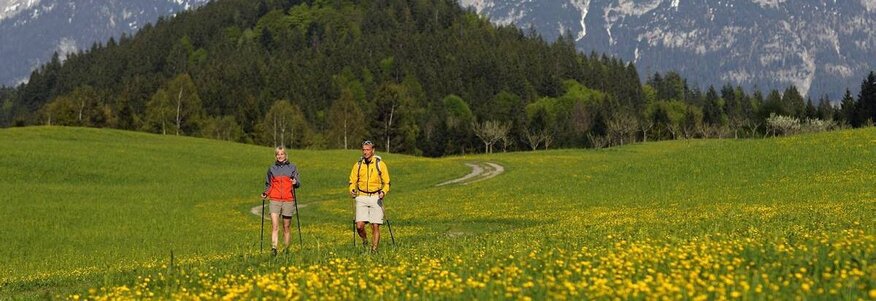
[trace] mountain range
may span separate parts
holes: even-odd
[[[563,33],[570,35],[579,51],[605,53],[635,63],[643,80],[656,72],[678,71],[693,87],[718,86],[728,83],[741,86],[749,90],[756,88],[762,90],[777,89],[781,91],[794,84],[802,94],[815,98],[827,95],[836,102],[847,88],[856,93],[864,76],[873,69],[876,57],[876,0],[799,0],[795,1],[777,0],[648,0],[642,1],[620,0],[566,0],[544,1],[516,0],[459,0],[462,4],[500,24],[513,24],[526,30],[534,29],[547,40],[554,40]]]
[[[635,63],[643,80],[657,72],[678,71],[693,87],[720,86],[726,84],[740,85],[748,90],[781,90],[793,84],[805,95],[816,98],[826,95],[836,102],[848,88],[856,94],[862,77],[872,70],[876,59],[876,18],[876,0],[831,1],[827,0],[757,0],[735,1],[673,0],[566,0],[544,1],[518,0],[458,0],[462,4],[500,24],[513,24],[525,30],[534,29],[547,40],[554,40],[564,32],[571,37],[580,51],[603,53]],[[109,38],[132,33],[163,16],[170,16],[180,11],[200,6],[210,0],[158,0],[144,1],[122,0],[0,0],[0,70],[0,85],[11,86],[27,81],[31,71],[51,59],[56,51],[62,60],[70,53],[91,47],[95,43],[105,43]]]
[[[105,43],[112,37],[118,39],[122,33],[132,34],[148,23],[153,23],[161,16],[170,16],[180,11],[197,7],[210,0],[153,0],[145,1],[123,0],[74,0],[70,1],[50,0],[0,0],[0,67],[0,85],[11,86],[27,81],[31,71],[50,60],[56,51],[63,60],[68,54],[89,48],[95,43]]]

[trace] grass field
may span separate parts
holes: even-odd
[[[270,148],[200,139],[82,128],[36,127],[0,129],[0,274],[0,299],[86,298],[91,299],[296,299],[408,298],[463,299],[661,299],[876,299],[876,128],[759,140],[699,140],[650,143],[602,150],[562,150],[430,159],[381,153],[393,176],[393,191],[385,202],[398,245],[391,247],[386,229],[380,254],[370,254],[351,247],[351,201],[344,193],[348,173],[359,152],[290,150],[290,158],[302,171],[301,218],[304,245],[275,258],[258,251],[259,219],[247,211],[258,204],[264,173],[274,156]],[[465,162],[494,162],[505,166],[504,174],[468,185],[433,186],[470,172]]]

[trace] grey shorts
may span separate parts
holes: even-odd
[[[377,194],[364,194],[356,197],[356,221],[358,222],[362,221],[374,224],[383,224],[384,212],[383,213],[382,203]]]
[[[290,201],[283,201],[285,202],[270,200],[270,214],[279,214],[290,219],[295,212],[294,203]]]

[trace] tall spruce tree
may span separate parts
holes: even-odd
[[[859,125],[864,124],[869,122],[871,124],[876,121],[876,74],[872,70],[861,84],[861,89],[858,98],[858,110],[857,117]]]
[[[858,104],[856,100],[852,97],[851,92],[847,89],[844,95],[840,106],[839,115],[841,122],[848,124],[855,127],[861,126],[857,117]]]
[[[784,106],[784,110],[788,115],[800,118],[804,117],[806,104],[802,96],[793,84],[786,89],[782,95],[782,105]]]
[[[835,110],[828,96],[825,95],[820,98],[819,103],[817,109],[816,118],[823,120],[834,120],[834,112]]]
[[[806,104],[805,111],[804,109],[803,117],[811,119],[817,118],[817,110],[813,103],[811,98],[808,98]]]

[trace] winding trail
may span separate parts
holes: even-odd
[[[437,186],[442,186],[452,184],[456,184],[465,185],[489,179],[494,177],[504,172],[504,166],[490,162],[476,162],[474,163],[466,163],[464,164],[472,168],[472,171],[468,174],[460,178],[450,180],[436,185]]]
[[[476,162],[472,163],[464,163],[473,170],[468,174],[462,177],[443,182],[434,186],[441,186],[453,184],[465,185],[489,179],[497,176],[505,171],[504,166],[491,162]],[[257,216],[261,216],[261,205],[250,208],[250,212]],[[299,204],[299,209],[307,207],[309,204]],[[265,220],[270,220],[270,214],[266,213],[264,217]],[[269,207],[269,202],[264,205]]]

